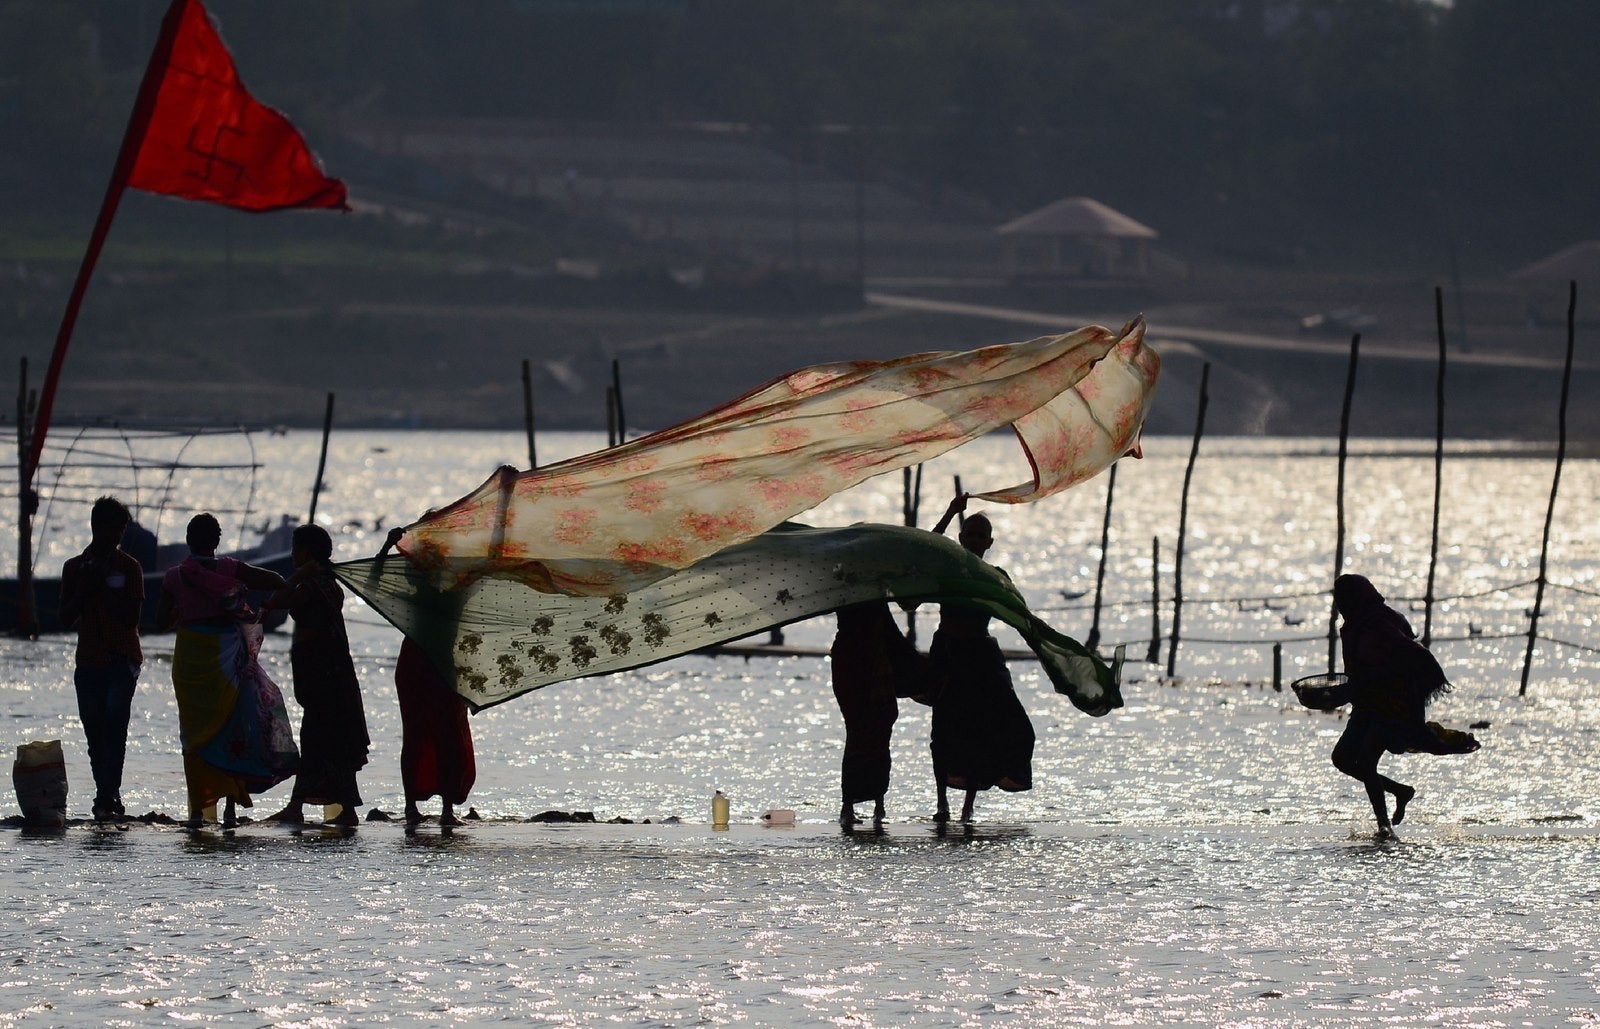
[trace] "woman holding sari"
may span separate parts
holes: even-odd
[[[224,801],[223,826],[236,824],[236,806],[252,806],[251,794],[262,792],[294,774],[299,760],[282,694],[258,663],[263,632],[245,598],[248,589],[276,589],[284,583],[279,573],[215,554],[221,538],[220,524],[207,512],[191,519],[186,535],[190,556],[165,574],[158,606],[157,626],[176,629],[172,676],[178,706],[189,815],[185,825],[199,827],[207,808]]]
[[[294,694],[303,711],[300,731],[301,763],[288,804],[272,820],[301,823],[305,803],[340,806],[331,824],[352,827],[360,823],[357,808],[362,804],[356,773],[367,764],[370,743],[361,694],[342,614],[344,594],[331,569],[332,539],[322,527],[310,524],[295,528],[292,538],[296,572],[267,602],[267,606],[288,610],[296,623],[291,655]]]

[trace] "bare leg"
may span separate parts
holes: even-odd
[[[1395,793],[1398,798],[1401,790],[1408,791],[1404,797],[1408,802],[1410,789],[1378,773],[1378,762],[1384,751],[1383,741],[1376,734],[1352,721],[1334,748],[1331,761],[1340,772],[1363,783],[1376,819],[1380,835],[1393,835],[1393,828],[1387,808],[1387,793]],[[1398,810],[1403,814],[1405,803],[1401,803]]]
[[[947,792],[947,788],[942,780],[938,783],[937,792],[938,798],[934,821],[938,823],[946,823],[950,820],[950,816]]]
[[[1392,827],[1387,809],[1387,796],[1383,788],[1378,782],[1369,780],[1364,784],[1377,821],[1380,835],[1392,833]]]
[[[881,826],[885,818],[884,798],[881,796],[876,799],[874,803],[873,822],[875,826]]]
[[[961,822],[965,824],[973,822],[973,813],[977,791],[969,788],[966,792],[961,814]]]
[[[1403,821],[1407,806],[1415,794],[1414,788],[1396,781],[1385,779],[1387,791],[1394,794],[1396,798],[1396,803],[1392,818],[1393,822],[1398,824]]]
[[[234,798],[228,797],[225,802],[223,816],[221,824],[224,829],[233,828],[238,824],[236,814],[236,808]]]
[[[453,809],[453,805],[447,801],[441,801],[441,807],[440,822],[441,826],[450,827],[455,827],[463,824],[460,819],[455,816]]]

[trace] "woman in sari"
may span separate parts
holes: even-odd
[[[982,608],[951,602],[940,605],[940,620],[927,655],[942,682],[932,705],[930,745],[938,794],[935,822],[949,822],[948,788],[966,791],[959,821],[971,823],[977,793],[995,787],[1013,793],[1032,789],[1031,761],[1036,739],[1029,717],[1017,696],[1000,646],[988,630],[990,614]],[[959,543],[980,560],[993,544],[992,526],[987,516],[978,513],[964,519],[958,533]],[[954,516],[965,511],[968,496],[958,494],[933,530],[942,534]]]
[[[403,736],[400,763],[405,796],[405,824],[414,826],[424,820],[417,804],[436,795],[441,798],[440,826],[461,825],[453,809],[465,802],[475,780],[475,758],[466,701],[441,680],[420,646],[407,637],[402,641],[395,671],[396,691],[400,709]]]
[[[297,571],[267,602],[268,607],[288,609],[296,624],[291,653],[294,694],[303,711],[300,735],[301,764],[288,805],[271,818],[288,822],[302,822],[304,803],[340,806],[331,823],[343,826],[359,825],[358,807],[362,804],[355,775],[368,761],[369,740],[360,689],[350,652],[342,610],[344,595],[331,570],[332,539],[319,525],[302,525],[293,532],[293,557]]]
[[[263,632],[245,598],[248,589],[277,589],[284,581],[276,572],[215,554],[221,538],[220,524],[207,512],[191,519],[186,535],[190,556],[165,574],[158,606],[157,626],[175,629],[172,677],[178,708],[189,814],[185,825],[199,827],[208,808],[224,801],[223,826],[230,827],[236,822],[236,806],[252,806],[251,794],[261,792],[293,775],[299,760],[281,693],[257,662]]]
[[[890,782],[892,729],[899,715],[897,696],[909,696],[931,674],[925,659],[899,629],[886,602],[873,600],[837,610],[837,630],[830,651],[833,690],[845,725],[845,741],[841,764],[841,794],[840,825],[847,829],[859,822],[854,805],[869,801],[873,802],[873,825],[881,826],[885,818],[884,799]]]

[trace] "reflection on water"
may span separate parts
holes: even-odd
[[[926,708],[905,702],[896,728],[887,824],[843,833],[834,823],[842,731],[823,661],[694,659],[543,690],[473,718],[480,778],[469,803],[486,817],[455,830],[373,821],[352,832],[249,824],[230,834],[142,824],[119,830],[0,830],[0,876],[9,917],[0,927],[0,1024],[199,1022],[233,1024],[691,1023],[945,1025],[1002,1019],[1015,1024],[1544,1024],[1596,1018],[1600,949],[1599,677],[1589,655],[1543,645],[1529,698],[1515,695],[1523,643],[1490,639],[1492,626],[1515,624],[1528,597],[1493,589],[1531,576],[1550,468],[1541,462],[1483,458],[1448,474],[1441,593],[1489,592],[1436,613],[1437,651],[1458,686],[1434,712],[1448,725],[1488,720],[1478,755],[1385,759],[1418,793],[1399,843],[1375,841],[1364,795],[1327,762],[1343,723],[1270,688],[1271,645],[1207,644],[1203,639],[1310,637],[1282,644],[1286,679],[1325,660],[1326,611],[1316,598],[1331,575],[1331,457],[1290,457],[1287,444],[1234,444],[1231,455],[1203,455],[1191,515],[1181,679],[1130,661],[1123,708],[1099,720],[1078,714],[1027,664],[1012,669],[1039,736],[1033,792],[983,794],[974,826],[935,826]],[[507,436],[353,434],[334,450],[322,505],[346,557],[375,550],[384,526],[460,494],[525,443]],[[997,512],[998,560],[1062,629],[1084,636],[1090,612],[1061,596],[1093,585],[1104,496],[1094,484],[1058,501]],[[1353,477],[1351,561],[1399,595],[1422,592],[1432,463],[1421,457],[1367,458]],[[1149,631],[1149,538],[1171,539],[1186,447],[1153,444],[1118,478],[1105,636],[1134,642]],[[0,642],[0,678],[16,739],[63,739],[76,818],[91,796],[70,678],[70,641],[53,636],[36,643]],[[135,707],[124,796],[130,811],[175,811],[184,797],[165,641],[154,636]],[[400,812],[393,631],[357,606],[350,622],[375,751],[360,786],[373,806]],[[1551,571],[1575,584],[1594,583],[1594,463],[1569,463]],[[818,524],[897,516],[899,482],[860,489],[813,514]],[[299,509],[305,468],[270,453],[268,501]],[[1600,603],[1557,592],[1559,636],[1588,640]],[[992,440],[926,478],[981,482]],[[710,831],[709,798],[719,788],[733,800],[732,829]],[[598,824],[525,824],[544,810],[595,812]],[[789,627],[791,641],[826,645],[830,618]],[[287,639],[271,639],[263,661],[288,685]],[[764,828],[759,813],[780,806],[798,812],[795,828]],[[302,447],[315,463],[315,437],[262,443]],[[271,794],[247,815],[276,809]]]

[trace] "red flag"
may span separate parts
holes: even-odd
[[[170,50],[163,61],[158,48],[148,75],[156,81],[147,120],[126,185],[134,188],[255,211],[300,207],[347,209],[345,184],[325,176],[299,132],[282,114],[257,102],[241,83],[231,57],[198,0],[175,0],[167,21],[177,20],[170,38]],[[141,100],[147,100],[151,83],[148,79]]]

